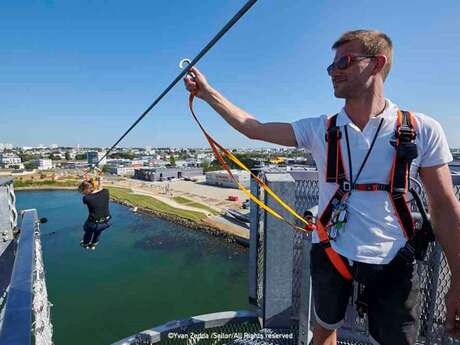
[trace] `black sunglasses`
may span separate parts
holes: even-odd
[[[353,62],[368,58],[374,58],[377,56],[369,55],[360,55],[356,56],[350,55],[345,55],[335,62],[334,62],[327,67],[327,71],[329,75],[332,73],[333,69],[337,68],[339,70],[344,70],[348,68]]]

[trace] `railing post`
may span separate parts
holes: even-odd
[[[311,311],[311,284],[310,261],[311,239],[311,234],[303,234],[302,241],[302,260],[301,285],[299,316],[299,324],[298,345],[309,345],[313,335],[310,329],[311,319],[310,321]]]
[[[259,206],[251,200],[250,205],[250,228],[249,251],[249,263],[248,268],[249,280],[249,295],[248,293],[249,303],[257,306],[257,255],[259,223]],[[252,195],[259,197],[259,186],[253,178],[251,178],[250,190]],[[253,169],[252,171],[257,177],[259,169]]]
[[[17,224],[17,216],[18,216],[16,208],[16,198],[13,185],[13,184],[12,180],[7,186],[7,191],[9,198],[8,197],[9,202],[10,214],[10,220],[11,228],[12,230],[16,228]]]
[[[292,313],[292,294],[294,230],[288,225],[265,212],[265,242],[263,312],[263,327],[268,328],[290,328],[293,326]],[[265,175],[267,185],[289,205],[293,205],[295,198],[295,180],[288,174],[269,174]],[[266,196],[266,204],[283,217],[294,224],[294,217],[280,205],[271,196]]]
[[[11,242],[13,238],[13,230],[16,226],[17,212],[15,206],[15,198],[12,179],[0,179],[0,256]]]

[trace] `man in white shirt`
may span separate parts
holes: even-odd
[[[339,140],[346,174],[352,183],[388,185],[396,150],[390,143],[394,137],[399,108],[389,100],[384,98],[384,82],[391,68],[392,56],[392,42],[384,33],[368,30],[358,30],[344,33],[332,47],[336,52],[334,61],[328,68],[336,97],[345,99],[345,106],[334,120],[342,134]],[[382,344],[415,344],[417,315],[415,315],[419,286],[413,264],[395,264],[393,259],[408,240],[388,192],[381,190],[372,193],[360,190],[351,190],[344,203],[346,208],[346,219],[329,245],[345,261],[352,263],[357,267],[367,267],[376,272],[381,269],[369,286],[369,327],[371,335],[376,342]],[[451,286],[446,299],[447,307],[447,331],[454,336],[460,336],[460,205],[453,191],[452,180],[447,163],[452,159],[443,130],[435,120],[423,114],[413,113],[414,128],[416,135],[417,157],[413,162],[412,173],[419,173],[428,196],[436,237],[445,251],[452,274]],[[320,188],[319,215],[325,209],[337,189],[337,183],[326,182],[327,152],[328,145],[325,139],[330,117],[326,116],[302,119],[293,123],[262,123],[242,109],[237,107],[210,86],[203,74],[195,68],[191,68],[196,78],[185,77],[184,81],[188,90],[204,100],[232,126],[249,138],[288,146],[305,148],[312,153],[319,171]],[[351,291],[351,282],[341,276],[325,253],[315,232],[311,256],[312,282],[316,317],[314,345],[335,345],[337,341],[336,329],[340,327]]]

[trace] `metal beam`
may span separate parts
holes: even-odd
[[[0,331],[0,344],[5,345],[29,345],[31,341],[32,307],[32,303],[33,295],[32,291],[33,277],[33,269],[35,246],[34,234],[38,219],[37,210],[24,210],[22,218],[21,231],[8,294],[2,327]]]

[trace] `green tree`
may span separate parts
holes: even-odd
[[[115,152],[117,153],[110,154],[110,158],[115,159],[127,159],[131,160],[135,158],[135,154],[131,152]]]
[[[235,154],[236,158],[238,158],[244,165],[250,169],[251,169],[256,165],[259,163],[256,160],[252,159],[250,155],[248,154]],[[232,161],[228,161],[231,169],[241,169],[237,164]]]
[[[34,169],[35,167],[33,163],[31,162],[28,162],[24,163],[24,165],[25,169],[30,170]]]
[[[26,162],[32,160],[36,158],[36,156],[25,152],[19,152],[17,153],[18,157],[20,157],[22,162]]]

